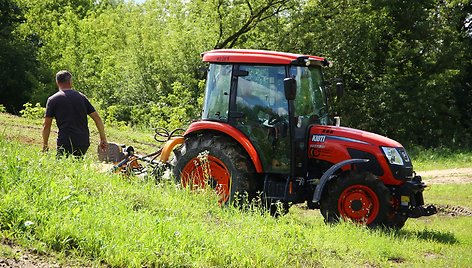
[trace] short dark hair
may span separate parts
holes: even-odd
[[[71,80],[72,76],[70,72],[66,70],[61,70],[63,71],[59,71],[56,75],[56,80],[58,83],[62,83],[69,82]]]

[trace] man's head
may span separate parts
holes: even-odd
[[[66,70],[61,70],[63,71],[59,71],[56,75],[56,83],[58,87],[60,90],[65,89],[70,89],[72,86],[72,76],[70,72]]]

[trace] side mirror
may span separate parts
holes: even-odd
[[[208,74],[209,68],[208,66],[204,66],[206,67],[201,67],[197,69],[197,71],[198,79],[202,80],[206,79]]]
[[[296,96],[296,80],[293,78],[285,78],[284,81],[284,86],[285,96],[287,100],[294,100]]]
[[[337,82],[336,85],[336,96],[338,100],[342,98],[344,93],[344,86],[342,82]]]

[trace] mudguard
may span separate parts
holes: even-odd
[[[327,183],[332,177],[333,174],[339,169],[346,165],[354,164],[359,163],[364,163],[369,162],[369,159],[349,159],[344,161],[343,161],[336,164],[330,167],[322,176],[319,183],[316,188],[313,197],[313,203],[318,204],[321,199],[322,194],[325,187]]]
[[[198,121],[192,123],[189,127],[184,134],[184,136],[190,135],[202,131],[214,131],[219,132],[228,136],[232,138],[241,145],[248,154],[255,168],[257,173],[263,173],[263,168],[261,160],[257,151],[252,143],[249,138],[244,135],[241,131],[230,125],[226,123],[210,121]]]

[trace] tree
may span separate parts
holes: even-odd
[[[294,3],[290,0],[270,0],[262,1],[258,0],[232,1],[216,0],[216,8],[218,16],[218,28],[219,32],[218,39],[215,46],[215,49],[224,48],[231,48],[235,46],[239,40],[241,36],[256,28],[261,22],[272,18],[292,8]]]
[[[471,121],[462,118],[470,118],[470,107],[459,96],[468,99],[470,75],[467,67],[470,62],[470,34],[465,39],[464,21],[470,14],[466,1],[405,1],[365,0],[349,1],[345,0],[327,1],[308,1],[298,10],[291,11],[291,17],[281,25],[286,25],[284,49],[294,48],[304,53],[326,56],[334,62],[334,68],[328,71],[328,77],[341,77],[344,81],[347,89],[346,96],[339,105],[339,110],[344,119],[345,124],[383,134],[405,143],[419,144],[425,146],[462,146],[471,144],[470,127],[464,124]]]
[[[15,33],[16,28],[24,19],[22,15],[22,11],[12,0],[0,0],[0,66],[2,66],[0,72],[0,104],[4,105],[9,112],[18,113],[24,103],[30,100],[30,94],[40,85],[37,78],[38,64],[35,58],[35,52],[33,47],[27,42],[18,37]]]

